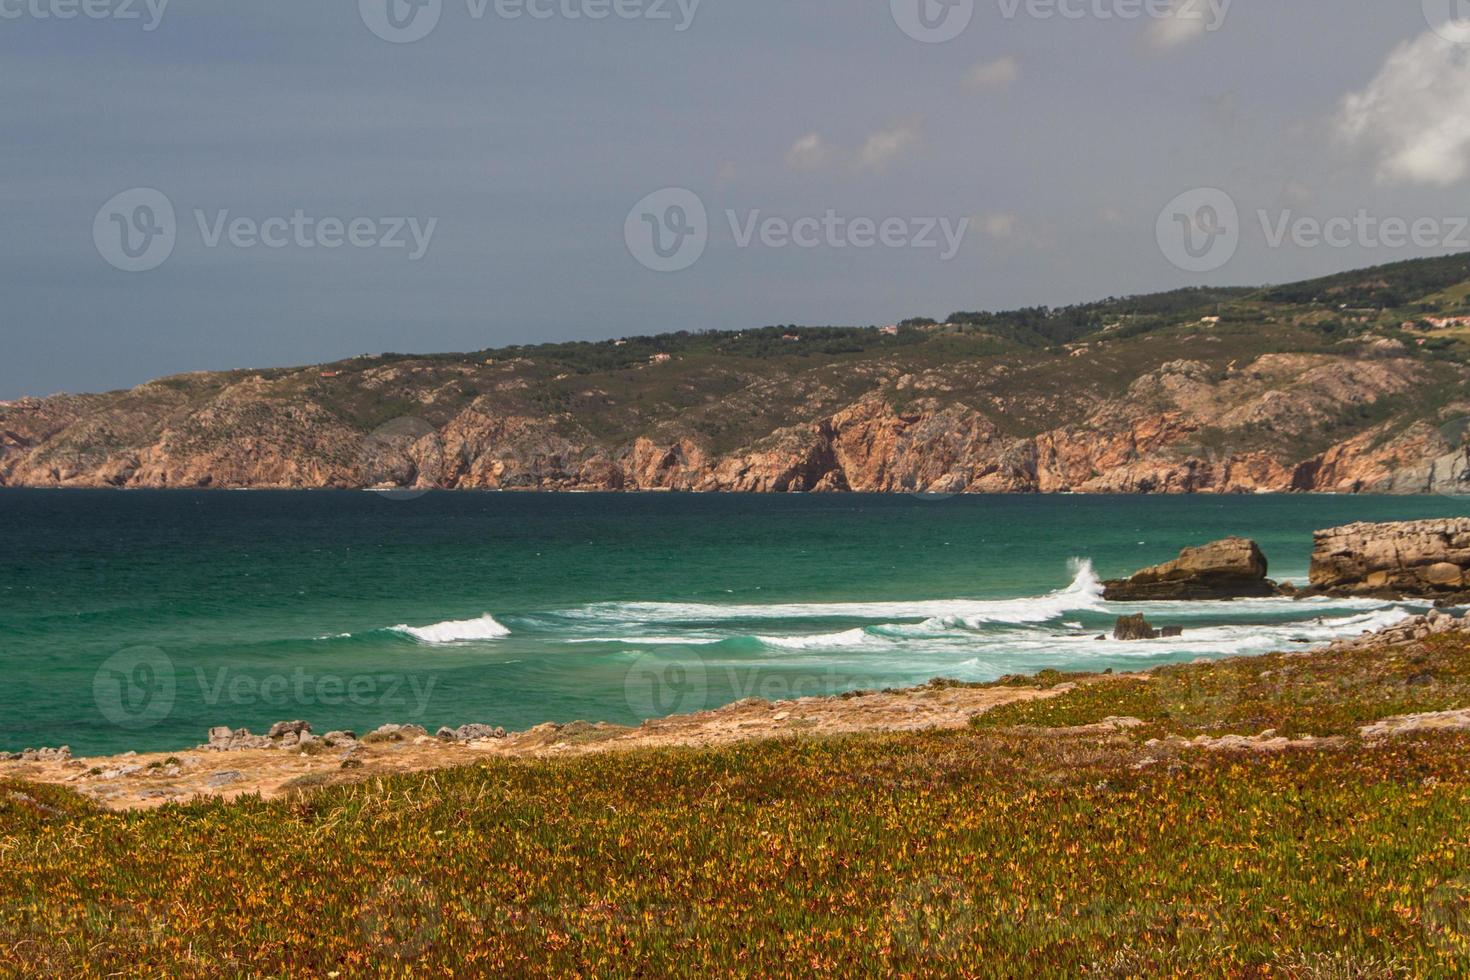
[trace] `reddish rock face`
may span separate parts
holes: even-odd
[[[1448,598],[1462,595],[1470,584],[1470,517],[1376,524],[1360,523],[1318,532],[1315,537],[1310,579],[1313,588],[1327,593],[1355,595],[1385,595]]]
[[[107,395],[61,396],[0,406],[0,486],[345,488],[369,486],[526,490],[661,490],[742,492],[1141,493],[1338,491],[1417,492],[1470,490],[1470,455],[1444,435],[1440,419],[1390,418],[1353,429],[1342,421],[1373,417],[1365,409],[1459,370],[1395,356],[1366,360],[1349,354],[1269,354],[1230,370],[1193,360],[1168,361],[1106,393],[1079,377],[1077,390],[1032,391],[1005,362],[967,361],[906,375],[880,362],[844,386],[831,365],[777,379],[740,376],[741,386],[704,395],[693,381],[678,387],[698,410],[680,410],[663,401],[605,422],[607,393],[587,386],[561,412],[537,407],[542,379],[516,361],[486,366],[407,362],[347,373],[324,386],[317,372],[188,376]],[[379,423],[387,405],[417,423],[419,415],[438,420],[423,430],[362,431]],[[1321,447],[1322,431],[1338,432],[1340,441]],[[659,382],[678,381],[670,364]]]

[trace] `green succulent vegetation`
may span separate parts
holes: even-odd
[[[1049,699],[995,710],[959,732],[782,739],[715,749],[615,752],[558,760],[516,760],[312,789],[278,801],[197,802],[130,814],[98,812],[64,789],[0,782],[0,972],[17,975],[363,976],[1269,976],[1330,977],[1463,976],[1470,967],[1470,733],[1444,731],[1370,743],[1358,737],[1358,726],[1394,713],[1464,706],[1470,683],[1470,641],[1454,635],[1417,648],[1274,656],[1176,667],[1141,676],[1006,678],[1005,686],[1074,686]],[[1148,744],[1162,734],[1256,734],[1262,729],[1336,737],[1326,746],[1272,753],[1223,753]],[[1128,731],[1075,730],[1122,714],[1146,723]]]

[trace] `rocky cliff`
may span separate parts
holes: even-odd
[[[1470,518],[1445,519],[1377,524],[1360,523],[1318,532],[1315,536],[1310,578],[1312,588],[1318,591],[1342,595],[1414,596],[1463,601],[1470,597]]]
[[[1147,298],[1055,312],[969,316],[969,321],[879,330],[683,334],[439,356],[377,355],[311,368],[190,374],[102,395],[62,395],[0,404],[0,485],[51,487],[465,488],[518,490],[851,491],[898,493],[1470,492],[1470,369],[1452,337],[1415,337],[1396,310],[1339,312],[1340,302],[1304,303],[1235,292]]]

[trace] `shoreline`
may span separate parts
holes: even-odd
[[[386,725],[359,738],[352,732],[331,732],[317,737],[304,722],[279,722],[269,735],[251,735],[247,730],[212,729],[209,743],[191,749],[72,758],[59,749],[32,750],[34,758],[0,761],[0,778],[65,786],[109,810],[136,810],[206,798],[229,800],[256,794],[268,800],[311,789],[381,777],[473,764],[482,760],[573,758],[599,752],[681,748],[700,749],[768,739],[958,730],[995,708],[1054,698],[1085,687],[1130,682],[1150,682],[1179,663],[1133,672],[1063,675],[1054,671],[974,685],[940,678],[917,687],[773,701],[749,698],[713,710],[651,719],[635,727],[589,722],[547,723],[510,733],[477,724],[432,735],[419,726]],[[1263,657],[1312,658],[1368,649],[1408,647],[1441,633],[1470,633],[1470,619],[1435,611],[1312,651],[1284,651],[1192,663],[1226,666]],[[1388,717],[1375,721],[1375,732],[1400,736],[1427,728],[1470,728],[1470,704],[1436,716]],[[1203,750],[1276,750],[1337,744],[1329,741],[1291,741],[1264,732],[1259,736],[1200,737],[1189,745]],[[1143,723],[1118,716],[1084,728],[1050,730],[1052,734],[1116,734]]]
[[[6,490],[188,493],[258,492],[263,493],[366,493],[389,496],[396,494],[407,495],[411,499],[430,494],[473,494],[653,496],[756,497],[789,497],[812,496],[840,498],[864,497],[885,498],[911,497],[936,501],[957,498],[986,498],[1069,497],[1129,499],[1167,497],[1323,497],[1409,499],[1470,499],[1470,493],[1459,495],[1433,491],[1389,491],[1369,488],[1359,491],[1272,489],[1178,489],[1115,491],[1059,490],[965,491],[879,490],[824,489],[816,490],[696,489],[660,487],[621,488],[591,487],[374,487],[209,485],[203,486],[174,486],[14,484],[0,484],[0,493]]]

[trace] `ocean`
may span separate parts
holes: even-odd
[[[1237,533],[1255,538],[1267,553],[1275,579],[1306,581],[1313,530],[1357,520],[1396,520],[1465,514],[1465,501],[1448,498],[1279,496],[1110,497],[584,494],[151,491],[59,491],[0,489],[0,751],[67,743],[77,755],[192,748],[217,724],[262,731],[275,720],[306,719],[318,733],[341,727],[363,732],[386,722],[456,726],[475,721],[517,730],[547,721],[637,722],[646,717],[711,708],[750,696],[775,699],[917,684],[939,676],[975,682],[1040,670],[1132,670],[1175,661],[1300,649],[1392,623],[1422,606],[1362,600],[1105,604],[1097,583],[1175,556],[1180,548]],[[1119,614],[1137,611],[1185,630],[1183,638],[1130,644],[1101,638]]]

